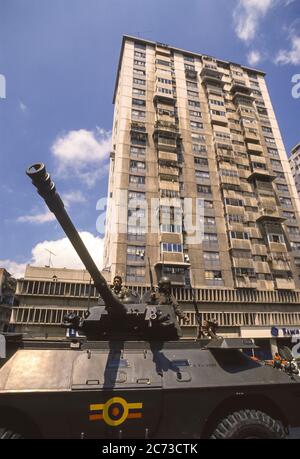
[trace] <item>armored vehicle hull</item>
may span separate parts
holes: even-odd
[[[23,437],[62,438],[116,438],[192,439],[216,437],[221,438],[284,438],[287,427],[300,425],[300,415],[299,411],[300,379],[255,362],[237,349],[207,349],[202,342],[85,342],[77,349],[72,349],[69,343],[40,343],[25,341],[22,346],[0,369],[0,431],[5,434],[13,432]]]
[[[20,341],[8,354],[8,358],[0,370],[0,438],[32,437],[53,438],[143,438],[166,439],[231,438],[284,438],[288,427],[300,425],[299,403],[300,378],[262,365],[250,359],[240,350],[255,347],[251,340],[217,339],[214,323],[207,324],[207,331],[213,340],[189,342],[179,340],[181,330],[175,314],[174,301],[153,303],[151,293],[145,303],[130,304],[131,297],[122,303],[109,287],[88,252],[68,215],[52,181],[43,164],[34,164],[27,172],[38,192],[55,215],[88,271],[103,301],[80,316],[72,313],[66,316],[63,324],[74,338],[69,341],[55,342]],[[198,305],[194,304],[199,318]]]

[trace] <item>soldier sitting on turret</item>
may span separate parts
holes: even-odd
[[[121,276],[117,275],[114,277],[113,284],[111,287],[111,289],[113,293],[117,298],[122,300],[130,295],[130,290],[124,286],[122,284],[123,281]]]
[[[188,320],[188,319],[185,313],[183,313],[175,298],[172,294],[171,289],[171,280],[167,277],[162,277],[159,282],[158,291],[154,291],[151,295],[151,299],[153,303],[160,304],[172,305],[175,313],[178,318],[183,320],[185,324]]]

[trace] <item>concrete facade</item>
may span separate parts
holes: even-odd
[[[16,281],[5,268],[0,268],[0,331],[6,331],[11,317],[12,308],[14,301],[14,297],[16,285]]]
[[[299,143],[292,149],[291,154],[289,158],[290,165],[292,173],[295,183],[298,195],[300,198],[300,143]]]
[[[171,277],[174,286],[185,286],[188,276],[194,288],[247,289],[266,291],[299,289],[300,257],[299,203],[289,163],[266,85],[263,72],[220,60],[133,37],[125,36],[123,40],[114,98],[113,148],[110,166],[108,220],[104,254],[105,267],[111,271],[111,275],[121,274],[129,285],[149,285],[148,257],[157,277],[161,276],[162,270]],[[201,219],[203,238],[198,244],[190,243],[186,231],[186,215],[181,216],[184,198],[201,199],[202,205]],[[154,231],[152,219],[154,215],[160,215]],[[190,215],[194,222],[197,217],[194,204]]]

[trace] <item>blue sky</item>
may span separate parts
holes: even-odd
[[[0,264],[16,275],[21,275],[26,263],[44,264],[48,262],[48,248],[56,254],[52,259],[53,266],[81,266],[66,242],[62,231],[45,208],[25,175],[26,166],[37,161],[45,162],[60,192],[67,202],[70,214],[98,263],[102,249],[101,235],[96,231],[96,221],[100,211],[95,210],[98,199],[107,195],[107,167],[113,111],[112,98],[122,36],[128,34],[166,43],[178,47],[261,68],[267,72],[267,82],[287,150],[300,141],[300,100],[292,97],[292,76],[300,73],[300,0],[294,0],[37,0],[0,0],[0,74],[6,78],[6,98],[0,98],[0,147],[1,157],[0,180],[0,209],[1,215]]]

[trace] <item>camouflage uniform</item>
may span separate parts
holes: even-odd
[[[163,277],[159,282],[159,289],[151,295],[152,300],[158,304],[161,304],[172,305],[173,309],[175,313],[178,318],[183,320],[186,321],[187,319],[186,315],[183,313],[177,301],[171,292],[171,282],[169,278],[167,277]]]

